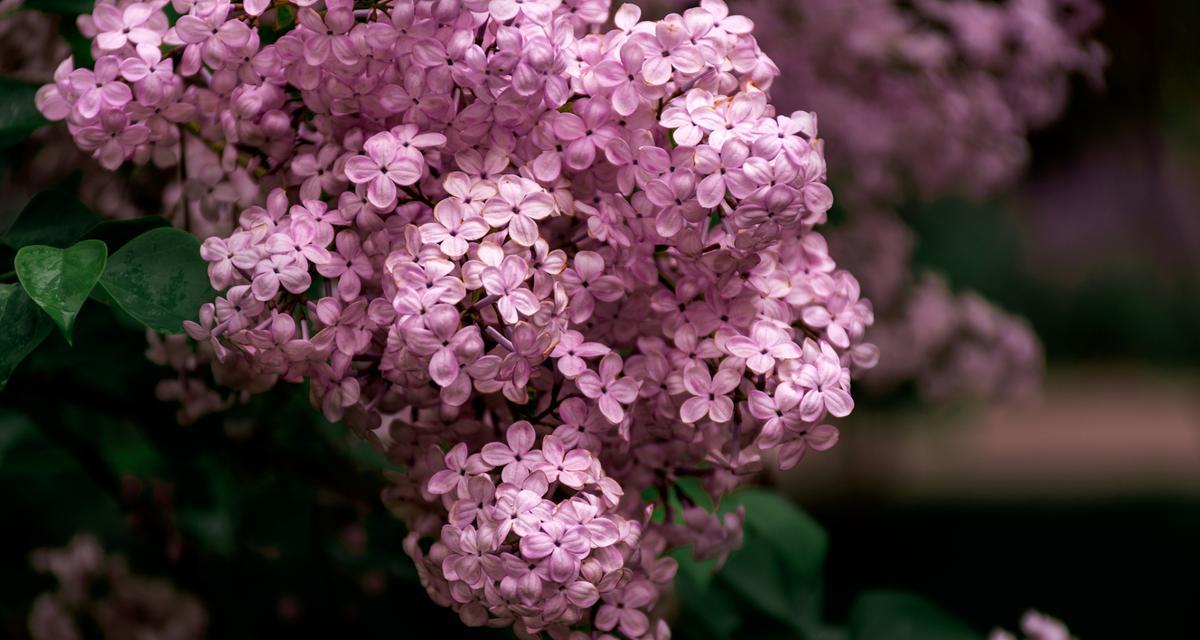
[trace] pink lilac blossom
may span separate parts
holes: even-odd
[[[329,420],[341,420],[406,470],[392,475],[384,500],[409,526],[405,545],[430,596],[472,625],[508,626],[557,638],[614,637],[665,638],[669,633],[657,603],[677,568],[667,550],[688,546],[701,556],[723,556],[741,544],[741,512],[717,516],[674,492],[677,478],[693,475],[717,499],[761,467],[764,454],[776,450],[785,468],[837,441],[833,420],[851,412],[850,370],[873,367],[879,353],[862,339],[874,316],[853,275],[836,267],[818,230],[832,203],[815,115],[777,112],[767,97],[778,71],[752,35],[752,24],[715,0],[656,21],[642,21],[638,7],[622,5],[606,32],[607,1],[493,0],[308,3],[268,44],[263,27],[278,20],[280,4],[175,3],[183,16],[167,25],[163,2],[119,3],[121,29],[106,2],[81,27],[95,41],[96,69],[75,68],[69,58],[37,96],[44,114],[64,119],[80,145],[111,167],[126,162],[178,167],[183,181],[168,201],[197,223],[217,298],[186,325],[223,385],[252,392],[283,382],[307,382],[312,402]],[[190,361],[170,338],[153,352],[182,373],[164,392],[211,407],[229,400],[190,386]],[[654,516],[675,497],[683,511]],[[161,58],[139,40],[162,42]]]

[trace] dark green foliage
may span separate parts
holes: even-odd
[[[150,328],[163,333],[181,333],[183,320],[195,320],[200,306],[216,297],[209,283],[205,262],[199,255],[200,243],[194,236],[175,228],[157,228],[144,233],[125,245],[111,257],[100,283],[104,289],[123,310]]]
[[[4,149],[22,141],[33,131],[47,123],[34,104],[34,97],[37,91],[37,86],[8,78],[0,77],[0,149]]]

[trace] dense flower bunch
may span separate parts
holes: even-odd
[[[308,382],[313,402],[331,419],[342,419],[405,467],[385,497],[412,530],[406,545],[431,595],[471,624],[509,625],[564,637],[585,628],[634,638],[668,633],[653,607],[676,569],[665,550],[687,544],[701,555],[721,555],[740,544],[740,513],[717,517],[674,488],[679,477],[692,476],[714,497],[725,493],[773,451],[784,468],[836,442],[837,430],[825,422],[851,413],[850,369],[873,366],[878,351],[861,340],[873,314],[854,277],[836,266],[817,231],[832,203],[815,115],[776,113],[765,94],[778,72],[751,34],[753,24],[715,0],[655,22],[641,21],[637,7],[622,5],[607,33],[608,4],[601,0],[464,0],[376,3],[177,1],[171,26],[160,2],[98,3],[84,32],[94,37],[95,69],[62,66],[38,99],[47,117],[66,119],[78,143],[108,167],[127,162],[183,163],[200,188],[183,188],[186,205],[217,212],[239,208],[235,230],[206,239],[202,251],[219,298],[186,327],[243,387],[261,389],[281,381]]]
[[[198,640],[206,635],[207,615],[203,606],[195,597],[179,591],[167,581],[137,575],[130,571],[123,556],[106,553],[96,538],[88,534],[76,534],[64,548],[37,549],[30,555],[31,564],[36,571],[53,575],[57,582],[56,589],[43,594],[34,601],[28,620],[29,636],[35,640],[71,640],[86,637],[84,629],[95,632],[106,638],[162,638],[176,640]]]

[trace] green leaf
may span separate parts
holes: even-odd
[[[732,554],[717,577],[760,611],[767,614],[776,620],[802,633],[801,616],[801,612],[794,609],[788,596],[787,576],[777,554],[767,545],[748,539],[744,546]]]
[[[154,215],[118,220],[110,220],[101,222],[93,227],[85,234],[83,238],[94,238],[102,241],[107,245],[109,253],[114,253],[130,241],[146,232],[157,228],[169,226],[168,222],[164,217]]]
[[[106,438],[101,444],[106,459],[114,470],[120,475],[137,476],[145,476],[155,473],[159,473],[168,466],[163,456],[151,443],[141,439],[127,437],[123,438]]]
[[[89,296],[92,299],[100,303],[111,307],[117,304],[114,299],[105,291],[103,287],[94,287]]]
[[[15,249],[37,244],[63,248],[71,245],[101,221],[98,216],[63,189],[50,189],[39,193],[29,201],[14,224],[0,239],[4,243]]]
[[[694,505],[701,507],[711,512],[714,506],[710,495],[703,485],[697,478],[690,476],[685,476],[677,479],[675,487],[682,495],[687,497]]]
[[[711,578],[704,582],[697,582],[695,572],[685,571],[682,564],[675,581],[678,601],[683,610],[678,623],[681,627],[682,637],[711,638],[718,640],[729,640],[735,637],[735,633],[742,624],[742,614],[726,592],[711,587]]]
[[[828,546],[827,535],[819,524],[793,504],[778,494],[759,489],[744,489],[734,494],[721,505],[721,512],[733,510],[739,505],[745,508],[746,528],[772,547],[785,562],[789,573],[805,577],[819,577]]]
[[[745,489],[735,493],[721,503],[717,513],[724,514],[742,507],[745,511],[745,539],[742,548],[733,553],[717,576],[717,584],[743,599],[747,605],[787,628],[791,634],[806,638],[815,637],[820,630],[821,592],[821,570],[827,546],[826,534],[813,520],[784,498],[761,489]]]
[[[5,148],[20,142],[36,129],[48,123],[37,109],[34,100],[38,86],[11,79],[0,77],[0,148]]]
[[[107,257],[106,245],[99,240],[83,240],[67,249],[62,249],[41,245],[24,246],[16,255],[14,263],[18,278],[27,293],[46,313],[61,330],[68,343],[72,342],[71,331],[76,317],[104,270]]]
[[[43,341],[52,328],[52,323],[18,284],[0,284],[0,390],[2,390],[18,364]]]
[[[674,549],[668,553],[678,562],[677,576],[686,576],[697,588],[708,589],[716,574],[717,558],[711,558],[699,560],[694,557],[692,548],[688,546]]]
[[[286,33],[295,22],[296,14],[292,7],[285,5],[277,8],[275,12],[275,18],[273,23],[265,24],[260,24],[259,31],[262,45],[272,44],[277,41],[279,37]]]
[[[981,636],[955,617],[917,595],[900,591],[879,590],[865,592],[857,600],[851,610],[850,633],[851,640],[978,640]]]
[[[159,228],[140,235],[114,254],[100,280],[101,285],[118,306],[149,328],[164,333],[181,333],[183,321],[196,318],[201,305],[214,299],[217,294],[210,286],[205,261],[199,256],[200,242],[190,234],[176,228]]]

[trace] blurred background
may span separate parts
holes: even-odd
[[[1025,318],[1045,357],[1045,369],[997,372],[999,387],[1012,379],[1020,392],[985,398],[902,376],[865,388],[836,448],[766,477],[822,526],[829,537],[821,595],[806,603],[830,621],[845,621],[863,589],[898,587],[928,597],[978,631],[1013,623],[1030,606],[1065,620],[1079,638],[1200,637],[1189,578],[1200,573],[1200,268],[1200,6],[1192,0],[1112,1],[1093,36],[1109,52],[1102,89],[1072,75],[1069,101],[1057,121],[1029,134],[1029,163],[1012,186],[987,193],[903,198],[893,212],[910,232],[905,274],[933,273],[952,295],[982,295],[1011,318]],[[29,561],[33,549],[64,546],[79,531],[88,531],[140,574],[165,577],[204,602],[211,637],[267,637],[284,632],[393,635],[416,618],[448,637],[488,635],[459,627],[454,615],[429,603],[401,546],[402,526],[377,500],[389,463],[339,425],[327,424],[309,409],[304,390],[279,388],[261,397],[219,397],[214,403],[233,407],[178,427],[175,404],[158,399],[171,349],[151,342],[148,360],[146,336],[106,306],[80,317],[74,351],[56,333],[26,362],[0,398],[0,636],[25,637],[33,600],[56,582]],[[37,189],[26,177],[32,151],[48,143],[45,137],[0,151],[2,229]],[[151,581],[121,588],[154,595],[128,598],[130,619],[168,617],[186,609],[173,587]],[[790,637],[795,632],[757,629],[743,621],[723,635],[706,622],[682,624],[679,637]],[[87,202],[100,188],[77,175],[60,176]],[[53,38],[78,41],[69,19],[55,18]],[[752,610],[762,605],[733,597],[731,607]],[[835,218],[831,241],[853,222]],[[0,41],[11,46],[18,33],[10,27]],[[831,174],[837,170],[836,147],[830,144]],[[786,80],[790,61],[776,54]]]
[[[1146,3],[1108,2],[1096,37],[1109,51],[1105,91],[1095,92],[1078,82],[1062,120],[1031,136],[1031,164],[1015,192],[983,203],[952,199],[903,207],[904,219],[915,229],[914,266],[939,269],[953,288],[973,289],[1029,322],[1045,347],[1046,369],[1041,391],[1021,400],[990,405],[955,401],[931,408],[904,392],[858,405],[836,448],[776,480],[830,532],[826,602],[834,617],[844,615],[855,592],[867,585],[913,588],[984,629],[1031,606],[1060,617],[1081,638],[1159,637],[1178,638],[1200,636],[1188,579],[1200,565],[1200,326],[1200,45],[1192,35],[1200,23],[1200,4],[1166,0]]]

